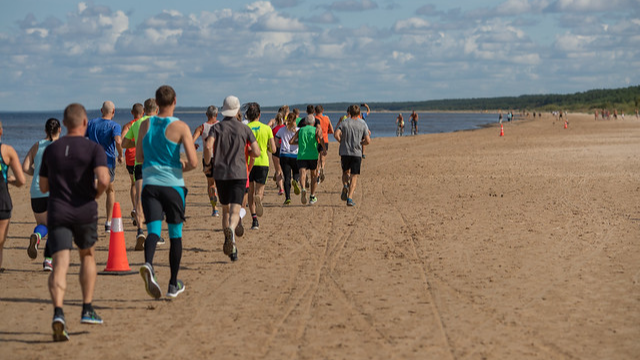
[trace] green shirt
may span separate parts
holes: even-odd
[[[316,137],[316,128],[313,126],[307,126],[300,128],[298,134],[298,151],[297,160],[317,160],[319,155],[318,148],[317,150],[318,144]]]
[[[145,115],[141,118],[133,123],[124,138],[132,141],[137,144],[136,142],[138,137],[139,132],[141,123],[145,120],[149,118],[150,117]],[[135,165],[141,165],[136,158]]]
[[[247,124],[252,131],[255,137],[260,149],[261,153],[259,157],[255,159],[254,166],[260,166],[269,167],[269,158],[267,149],[269,142],[269,140],[273,138],[273,133],[270,127],[256,120]]]

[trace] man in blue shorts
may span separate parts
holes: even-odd
[[[185,217],[185,200],[187,193],[183,176],[183,172],[195,169],[197,162],[196,151],[189,126],[173,116],[176,104],[176,94],[173,88],[166,84],[157,89],[155,99],[159,109],[158,115],[150,117],[141,123],[136,144],[136,161],[142,164],[142,176],[143,180],[141,198],[142,206],[147,228],[147,235],[144,245],[145,264],[140,268],[140,273],[144,281],[147,293],[156,299],[162,297],[153,266],[153,260],[157,244],[160,239],[163,218],[166,216],[170,241],[169,259],[171,276],[169,282],[167,296],[175,298],[186,289],[184,283],[177,278],[182,255],[182,228]],[[181,143],[184,148],[186,160],[181,160],[180,153]]]
[[[118,163],[123,163],[123,152],[121,144],[121,129],[120,125],[112,120],[115,114],[115,105],[110,101],[105,101],[101,109],[102,117],[93,119],[88,124],[85,136],[103,147],[107,156],[108,166],[111,181],[106,192],[106,214],[105,231],[109,233],[111,223],[113,207],[115,202],[115,193],[113,183],[115,178],[116,158]]]
[[[204,147],[205,172],[212,168],[220,203],[223,211],[222,226],[225,238],[223,249],[224,254],[230,257],[231,261],[235,261],[239,258],[235,240],[235,231],[240,219],[240,212],[247,184],[247,162],[245,156],[245,148],[247,148],[249,156],[256,158],[261,154],[260,148],[253,133],[249,127],[236,120],[240,107],[240,102],[237,97],[230,95],[225,98],[221,112],[223,119],[212,127]]]
[[[341,196],[341,200],[346,201],[348,206],[356,206],[352,198],[357,184],[357,180],[360,173],[361,164],[363,156],[363,146],[370,144],[370,138],[368,126],[360,117],[360,109],[358,105],[354,104],[349,107],[348,111],[350,118],[343,120],[337,128],[334,134],[335,139],[340,143],[339,150],[339,154],[341,157],[341,165],[343,172],[342,178],[343,186]]]
[[[88,324],[99,324],[103,322],[92,307],[92,300],[97,275],[94,248],[97,241],[97,224],[98,212],[96,200],[109,186],[109,174],[105,152],[101,146],[84,138],[88,122],[85,108],[79,104],[71,104],[65,109],[63,123],[67,129],[67,135],[49,145],[44,152],[39,174],[40,178],[39,185],[43,193],[49,192],[49,199],[47,208],[49,232],[48,245],[53,255],[53,270],[49,277],[48,285],[54,308],[54,315],[52,324],[54,341],[65,341],[69,340],[63,309],[64,294],[67,286],[66,278],[73,241],[78,248],[81,262],[79,274],[83,301],[81,323]],[[97,186],[93,184],[97,178]]]

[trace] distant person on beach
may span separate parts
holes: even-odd
[[[134,174],[135,166],[135,147],[127,148],[124,145],[126,136],[133,124],[144,116],[144,106],[139,103],[135,103],[132,107],[131,114],[134,118],[122,127],[122,147],[125,148],[125,165],[130,177],[130,193],[132,208],[131,216],[135,225],[137,225],[137,220],[135,215],[136,207],[136,200],[137,196],[135,184],[135,178]]]
[[[307,188],[309,188],[310,193],[309,204],[313,205],[318,201],[315,193],[317,185],[316,178],[316,170],[318,165],[319,147],[323,142],[322,128],[313,126],[316,120],[314,114],[310,114],[302,120],[306,122],[306,126],[300,128],[290,141],[290,145],[298,145],[297,163],[300,174],[300,184],[302,185],[301,196],[301,200],[302,204],[307,204]],[[326,156],[326,147],[322,145],[322,151]],[[307,173],[310,178],[307,186]]]
[[[260,155],[255,159],[253,167],[249,175],[250,184],[248,198],[249,209],[252,217],[252,225],[251,229],[258,230],[259,226],[258,217],[262,217],[264,210],[262,202],[264,195],[264,189],[268,175],[269,169],[269,153],[275,153],[276,147],[272,130],[266,125],[259,122],[261,113],[259,104],[252,102],[246,105],[245,117],[249,120],[249,127],[253,133],[260,149]]]
[[[31,206],[36,222],[36,226],[30,237],[30,242],[27,250],[28,256],[32,259],[37,258],[38,248],[42,239],[46,237],[48,233],[47,222],[47,209],[49,193],[44,193],[40,190],[39,181],[39,174],[42,162],[42,157],[46,148],[60,137],[61,127],[59,120],[54,118],[49,118],[45,125],[45,131],[46,135],[45,139],[40,140],[33,145],[25,157],[22,164],[22,170],[27,174],[33,176],[30,189]],[[52,256],[50,246],[48,242],[45,248],[44,254],[43,271],[52,271]]]
[[[341,200],[346,201],[347,206],[355,206],[353,199],[353,195],[357,185],[357,181],[361,170],[362,154],[362,146],[370,143],[370,133],[367,125],[360,117],[360,108],[355,104],[349,107],[349,112],[350,118],[345,119],[336,130],[334,134],[335,139],[340,143],[339,150],[339,154],[341,157],[341,165],[343,172],[342,179],[343,187],[341,195]]]
[[[206,167],[212,167],[220,202],[223,211],[222,220],[222,226],[225,239],[222,251],[233,261],[238,261],[238,252],[235,241],[235,232],[240,220],[240,215],[247,182],[247,163],[245,155],[245,148],[248,142],[248,154],[252,157],[259,157],[261,153],[260,148],[253,133],[249,127],[244,125],[236,118],[240,109],[240,100],[231,94],[224,99],[221,113],[224,118],[211,129],[204,148],[204,156]]]
[[[361,111],[360,116],[361,119],[366,122],[366,120],[369,115],[371,111],[369,106],[367,103],[363,103],[359,106],[361,106],[360,111]],[[362,159],[364,159],[366,158],[365,151],[365,147],[363,144],[362,149]],[[366,107],[366,111],[362,112],[363,108],[364,110]],[[369,135],[371,135],[371,133],[369,130]]]
[[[318,182],[324,182],[325,178],[324,168],[326,161],[326,151],[328,151],[329,142],[328,141],[328,135],[335,133],[329,117],[323,114],[324,109],[322,105],[315,105],[315,118],[319,120],[322,132],[324,144],[319,144],[318,147],[319,156],[318,161],[317,178]],[[324,147],[324,152],[322,148],[322,147]]]
[[[404,128],[404,121],[402,113],[399,113],[397,118],[396,119],[396,125],[397,129],[396,132],[396,136],[403,136]]]
[[[113,207],[115,200],[115,191],[113,185],[115,179],[116,167],[116,158],[118,163],[123,163],[123,156],[121,144],[121,126],[112,120],[115,114],[115,106],[113,102],[109,101],[105,101],[101,109],[102,117],[93,119],[89,122],[85,136],[91,140],[101,145],[106,152],[109,172],[111,181],[106,192],[106,214],[105,231],[109,233],[110,229]]]
[[[65,107],[63,123],[67,129],[67,135],[52,143],[45,149],[39,174],[40,178],[40,189],[43,194],[49,192],[47,212],[47,221],[49,228],[49,236],[48,240],[53,257],[53,269],[48,280],[48,286],[54,308],[54,314],[52,324],[54,341],[69,341],[63,309],[64,294],[67,288],[66,276],[69,268],[71,250],[74,242],[79,250],[80,259],[79,278],[82,290],[82,301],[81,324],[102,324],[103,320],[95,311],[92,305],[93,295],[97,276],[95,254],[95,244],[98,240],[97,229],[98,209],[96,200],[109,187],[110,179],[107,157],[102,146],[85,138],[88,122],[85,108],[79,104],[75,103]]]
[[[274,119],[274,125],[272,128],[272,132],[276,146],[276,151],[271,154],[274,171],[273,179],[276,183],[278,190],[278,195],[284,195],[283,180],[283,176],[281,163],[280,158],[280,147],[279,140],[275,138],[276,133],[283,127],[285,126],[285,112],[279,111]]]
[[[201,136],[203,144],[206,143],[211,128],[217,123],[218,108],[212,105],[207,108],[206,113],[207,121],[196,128],[193,134],[193,140],[196,150],[200,147],[195,141]],[[213,178],[213,172],[210,171],[205,173],[207,184],[207,190],[210,203],[212,207],[212,217],[219,217],[219,212],[217,208],[218,197],[216,192],[215,181]],[[202,162],[204,168],[204,156]]]
[[[190,129],[187,124],[173,116],[176,105],[176,94],[172,86],[162,85],[156,91],[155,97],[159,110],[158,115],[149,118],[141,123],[136,148],[136,159],[142,164],[143,184],[141,198],[147,229],[147,235],[144,245],[144,253],[145,263],[140,269],[147,293],[154,298],[159,298],[161,293],[153,266],[153,262],[157,243],[161,236],[162,220],[166,219],[170,242],[169,256],[170,278],[166,295],[175,298],[185,290],[185,285],[178,277],[182,255],[182,230],[185,217],[185,210],[187,191],[183,176],[184,172],[195,169],[197,165],[197,156]],[[181,144],[187,159],[181,159]]]
[[[137,251],[143,251],[146,237],[142,228],[143,224],[145,221],[141,198],[143,182],[142,163],[136,158],[134,165],[135,191],[136,196],[135,207],[135,212],[131,212],[135,219],[134,223],[137,227],[136,244],[134,249]],[[144,116],[139,119],[131,125],[129,131],[125,134],[122,145],[125,148],[136,148],[139,137],[140,124],[150,117],[158,114],[158,107],[154,98],[149,98],[144,103]],[[158,244],[164,244],[165,242],[163,238],[160,238]]]
[[[418,133],[418,115],[414,110],[410,116],[411,128],[411,134],[413,135],[417,135]]]
[[[279,147],[280,157],[284,180],[283,180],[285,199],[283,205],[290,205],[291,201],[291,186],[293,186],[295,195],[300,195],[300,189],[299,182],[300,180],[297,162],[298,146],[290,143],[291,140],[295,135],[298,129],[296,125],[296,115],[291,112],[287,118],[286,125],[277,132],[275,136],[277,140],[276,143]]]
[[[9,193],[8,184],[18,187],[24,186],[26,180],[17,154],[14,148],[10,145],[2,144],[1,138],[3,134],[3,129],[1,121],[0,124],[0,273],[4,271],[2,267],[3,257],[3,250],[6,240],[13,207],[11,197]],[[13,177],[8,174],[9,168],[13,171]]]
[[[503,115],[501,111],[499,111],[499,123],[502,124],[503,119]]]

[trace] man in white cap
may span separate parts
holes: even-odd
[[[213,166],[213,177],[215,181],[220,203],[223,211],[222,224],[225,240],[223,248],[224,254],[230,257],[231,261],[237,261],[238,253],[235,241],[235,230],[240,220],[240,213],[247,183],[247,165],[244,148],[248,146],[248,152],[251,157],[260,157],[260,148],[253,133],[249,127],[237,121],[236,117],[240,109],[240,102],[237,97],[230,95],[224,99],[221,113],[223,117],[221,121],[212,126],[205,144],[203,153],[205,166],[203,171],[208,172]]]

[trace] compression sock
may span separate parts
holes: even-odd
[[[176,286],[177,286],[177,277],[180,266],[181,259],[182,255],[182,238],[170,238],[170,250],[169,257],[171,273],[170,284]]]

